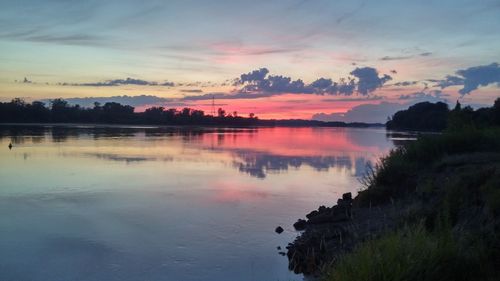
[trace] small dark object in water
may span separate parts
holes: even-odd
[[[277,246],[277,250],[281,250],[281,246]]]
[[[10,148],[8,149],[12,149],[12,143],[9,143],[8,147]]]
[[[282,252],[279,252],[280,255],[285,256],[286,254],[287,253],[280,251]]]
[[[280,234],[285,230],[280,226],[278,226],[275,230],[276,233]]]

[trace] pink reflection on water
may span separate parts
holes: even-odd
[[[336,153],[368,152],[376,154],[385,153],[391,147],[387,143],[384,135],[380,134],[381,139],[379,143],[371,141],[366,145],[360,138],[367,129],[357,131],[354,129],[332,128],[278,128],[267,128],[256,131],[249,130],[244,133],[240,132],[235,133],[229,132],[208,134],[204,134],[201,141],[206,148],[217,148],[225,150],[250,150],[264,152],[271,152],[275,154],[286,156],[307,156],[330,155]]]
[[[259,190],[259,187],[254,185],[233,181],[219,181],[212,184],[214,190],[213,197],[209,199],[217,203],[235,203],[243,201],[257,201],[268,197],[272,195],[265,191]]]

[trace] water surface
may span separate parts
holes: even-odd
[[[304,278],[287,270],[287,258],[278,254],[277,246],[283,248],[299,234],[292,227],[292,223],[320,205],[331,206],[343,192],[356,192],[360,187],[357,178],[364,173],[367,162],[373,162],[393,146],[383,129],[313,128],[208,129],[98,127],[25,127],[0,126],[0,280],[220,280],[300,280]],[[279,224],[286,231],[279,236],[273,231]],[[13,149],[7,148],[12,141]]]

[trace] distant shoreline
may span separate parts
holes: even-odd
[[[320,127],[343,128],[385,128],[385,124],[375,123],[355,123],[333,122],[328,122],[312,120],[259,120],[258,122],[263,124],[242,125],[210,124],[187,124],[183,125],[179,124],[152,124],[108,123],[78,123],[72,122],[64,123],[56,123],[52,122],[48,123],[38,122],[40,123],[28,122],[10,122],[0,123],[0,126],[27,126],[60,127],[103,128],[142,128],[146,129],[171,127],[176,128],[198,128],[202,127],[219,128],[260,128],[283,127],[298,127],[306,128],[304,127],[316,128]]]
[[[18,97],[9,102],[0,103],[0,123],[9,124],[94,124],[106,124],[136,126],[176,126],[233,127],[237,128],[258,127],[362,127],[381,127],[385,124],[356,122],[349,123],[343,122],[327,122],[315,120],[289,119],[261,119],[253,113],[249,113],[247,118],[240,115],[235,111],[230,114],[221,108],[212,114],[206,115],[204,111],[186,107],[179,110],[175,108],[153,107],[148,108],[141,112],[136,112],[134,107],[113,102],[108,102],[103,105],[95,103],[93,108],[88,108],[77,105],[71,105],[63,99],[52,100],[49,108],[42,102],[36,101],[28,103]]]

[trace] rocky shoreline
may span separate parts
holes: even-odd
[[[394,280],[400,281],[441,280],[498,280],[500,269],[500,176],[500,99],[496,99],[494,107],[474,111],[470,108],[462,110],[458,103],[454,110],[447,112],[448,125],[442,134],[422,136],[416,140],[396,147],[378,162],[374,170],[368,172],[362,180],[364,188],[353,200],[351,193],[345,193],[333,207],[322,206],[294,224],[295,229],[304,232],[286,247],[290,270],[311,277],[319,276],[325,280],[371,280],[375,281]]]
[[[287,255],[289,262],[289,269],[297,273],[301,273],[308,276],[317,276],[323,267],[332,265],[345,253],[350,251],[360,242],[376,237],[387,230],[393,228],[396,223],[396,217],[400,213],[394,205],[387,205],[367,208],[353,206],[352,193],[344,193],[342,198],[338,199],[337,204],[331,207],[322,206],[306,215],[306,219],[299,219],[294,225],[295,229],[304,232],[291,243],[287,246]]]

